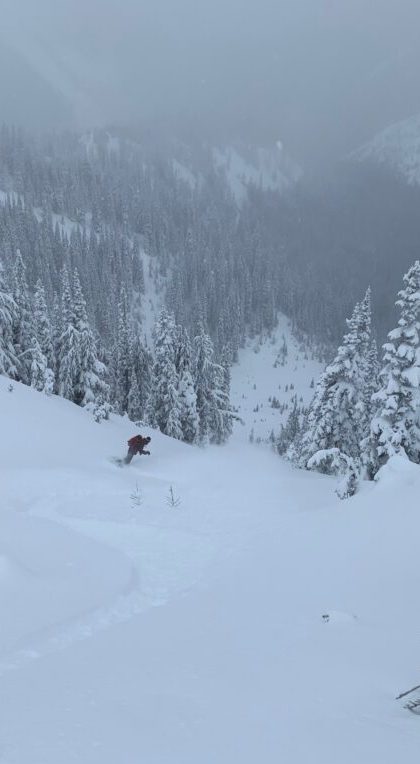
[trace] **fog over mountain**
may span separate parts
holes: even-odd
[[[420,111],[418,76],[420,55],[417,43],[419,5],[412,0],[351,0],[261,0],[257,3],[250,0],[102,0],[22,1],[2,0],[0,92],[3,119],[33,125],[52,124],[87,126],[110,123],[124,125],[141,121],[165,123],[171,129],[188,129],[223,140],[237,138],[265,144],[281,138],[291,153],[308,165],[344,155],[390,123]]]

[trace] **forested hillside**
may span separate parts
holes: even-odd
[[[156,387],[156,349],[162,343],[162,325],[170,334],[169,362],[177,390],[191,387],[191,380],[180,381],[186,369],[196,383],[199,346],[210,360],[207,389],[215,389],[224,418],[228,409],[229,367],[246,338],[275,328],[279,309],[289,316],[296,333],[302,332],[319,355],[330,358],[343,330],[345,319],[370,283],[372,289],[373,333],[382,341],[390,325],[394,297],[404,268],[416,259],[420,237],[420,189],[412,187],[386,169],[363,163],[343,163],[322,187],[311,183],[285,154],[280,144],[269,151],[243,146],[216,148],[191,140],[190,145],[162,135],[132,132],[119,135],[103,130],[85,134],[63,133],[35,136],[4,126],[0,133],[0,252],[3,304],[8,303],[9,349],[1,370],[40,389],[51,389],[80,404],[92,403],[99,417],[107,415],[108,402],[139,420],[147,416],[151,388]],[[71,354],[83,337],[89,352],[84,355],[84,383]],[[175,423],[161,425],[167,433],[180,433],[180,413]],[[226,419],[225,425],[213,425],[222,441],[230,427]],[[151,331],[162,307],[166,311],[155,331]]]

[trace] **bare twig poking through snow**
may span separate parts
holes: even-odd
[[[400,694],[396,697],[396,700],[398,700],[404,697],[405,697],[415,691],[420,689],[420,685],[417,685],[409,690],[404,692]]]
[[[408,699],[406,703],[404,703],[404,708],[417,715],[420,716],[420,697],[417,696],[411,699]],[[399,694],[396,698],[396,701],[406,697],[419,690],[420,690],[420,685],[418,685],[406,691]]]
[[[136,487],[134,492],[130,495],[132,508],[141,507],[143,503],[143,496],[141,491],[139,488],[138,483],[136,483]]]
[[[177,497],[171,484],[170,488],[169,493],[166,499],[166,502],[170,507],[175,508],[179,507],[181,503],[181,498]]]

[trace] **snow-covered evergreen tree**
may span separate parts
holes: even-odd
[[[0,374],[4,374],[15,379],[17,376],[18,362],[13,342],[13,328],[17,319],[17,307],[11,292],[7,289],[4,277],[3,266],[0,260]]]
[[[65,267],[62,272],[61,327],[61,334],[59,339],[58,354],[57,358],[58,362],[58,391],[59,395],[69,400],[74,401],[76,397],[76,387],[80,373],[80,351],[79,338],[75,323],[75,319],[73,301],[67,269]]]
[[[194,339],[195,369],[195,385],[197,400],[197,410],[199,418],[199,438],[201,443],[212,442],[220,444],[227,440],[232,430],[233,413],[230,404],[225,371],[221,365],[214,362],[214,348],[211,339],[201,324],[197,335]]]
[[[44,353],[37,338],[33,336],[31,351],[31,378],[30,382],[32,387],[41,392],[51,395],[54,389],[54,376],[53,371],[49,368],[47,359]]]
[[[30,384],[31,376],[31,354],[32,340],[34,332],[31,302],[26,276],[26,268],[20,251],[18,248],[13,270],[13,295],[17,310],[15,313],[14,330],[14,337],[13,341],[19,363],[18,366],[18,379],[26,384]]]
[[[136,420],[145,420],[147,403],[149,397],[151,384],[151,374],[152,360],[150,352],[138,335],[132,335],[129,340],[130,346],[132,375],[130,381],[130,387],[128,403],[128,413],[131,418],[129,408],[130,406],[135,408],[137,412],[136,416]],[[136,399],[135,404],[129,399],[134,395]],[[133,381],[135,377],[136,383],[136,387],[134,391],[133,387]]]
[[[176,353],[176,361],[175,365],[178,377],[178,385],[180,408],[180,420],[183,438],[185,442],[192,444],[196,442],[198,438],[199,428],[199,419],[197,409],[197,398],[194,386],[192,370],[192,350],[190,341],[187,333],[184,328],[179,327],[177,332]]]
[[[130,386],[127,402],[127,413],[130,419],[135,422],[140,421],[142,417],[142,410],[140,388],[135,369],[133,368],[131,373]]]
[[[94,403],[88,405],[96,422],[99,423],[103,421],[108,420],[111,412],[111,406],[102,393],[99,393]]]
[[[46,302],[45,294],[45,290],[40,279],[36,283],[34,298],[34,306],[33,317],[35,334],[40,346],[42,352],[46,358],[48,366],[51,370],[55,370],[55,360],[53,340],[53,333]]]
[[[420,463],[420,262],[416,261],[404,277],[404,287],[399,293],[399,298],[396,304],[400,311],[400,316],[397,327],[388,334],[388,341],[384,346],[384,364],[380,376],[381,386],[379,392],[373,398],[378,410],[372,421],[370,449],[367,459],[371,464],[370,473],[374,474],[381,465],[391,456],[402,451],[414,462]]]
[[[295,443],[299,436],[301,430],[300,413],[296,394],[292,401],[293,404],[285,424],[281,428],[280,432],[275,442],[277,452],[281,455],[285,455],[290,446]]]
[[[369,372],[368,359],[371,348],[371,327],[370,290],[368,290],[363,301],[355,306],[351,319],[347,320],[348,330],[333,362],[327,366],[318,383],[305,425],[304,431],[298,447],[299,463],[306,468],[310,462],[312,468],[329,471],[330,460],[316,459],[317,452],[325,453],[335,448],[351,459],[360,459],[360,443],[365,436],[368,423],[366,409],[366,394],[367,376]]]
[[[220,445],[226,442],[229,438],[232,432],[233,418],[233,411],[230,402],[230,391],[226,384],[226,376],[225,369],[220,364],[212,363],[211,398],[212,404],[210,410],[210,442]]]
[[[181,423],[181,409],[179,391],[179,382],[176,367],[176,328],[173,316],[163,309],[160,314],[154,328],[154,362],[152,372],[152,378],[151,391],[148,404],[148,419],[151,425],[159,428],[163,433],[178,439],[182,439],[183,435]]]
[[[88,320],[85,300],[81,289],[79,277],[76,269],[73,280],[73,306],[74,326],[77,334],[79,351],[78,366],[74,384],[74,393],[73,400],[77,405],[86,406],[93,406],[100,394],[106,401],[108,394],[108,386],[104,380],[106,372],[104,364],[98,359],[95,339]]]
[[[199,418],[199,439],[202,444],[209,442],[210,438],[213,415],[212,409],[213,405],[212,395],[213,375],[212,361],[213,355],[213,345],[209,336],[205,332],[202,323],[199,328],[199,332],[194,339],[194,354],[195,358],[194,369],[194,374],[197,405],[197,410]]]
[[[51,327],[52,333],[51,335],[52,339],[54,363],[55,380],[54,391],[55,393],[59,394],[60,380],[61,345],[61,338],[63,331],[63,320],[61,302],[59,296],[56,292],[54,295],[52,311],[52,323]]]
[[[379,405],[376,395],[379,389],[379,374],[380,370],[379,366],[377,345],[375,340],[372,340],[370,349],[367,358],[367,370],[364,395],[364,400],[365,420],[367,424],[365,436],[362,438],[360,446],[361,452],[361,460],[365,477],[372,480],[379,467],[376,444],[371,431],[372,424],[378,411]]]
[[[114,393],[119,413],[124,414],[128,409],[128,398],[130,390],[132,366],[131,363],[131,357],[129,315],[128,303],[126,291],[122,286],[118,306],[118,330],[116,344],[114,351],[114,385],[115,389]]]

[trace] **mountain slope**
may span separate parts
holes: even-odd
[[[271,148],[237,146],[228,146],[213,149],[213,161],[216,168],[224,172],[233,195],[237,203],[241,204],[246,197],[248,188],[254,186],[259,189],[281,192],[285,191],[297,183],[303,175],[302,169],[285,153],[281,141]]]
[[[3,613],[0,664],[2,695],[0,722],[1,760],[10,764],[67,764],[80,760],[89,764],[227,762],[318,762],[348,764],[368,759],[393,764],[402,753],[415,755],[418,747],[418,720],[393,701],[397,692],[417,683],[418,643],[417,573],[419,468],[406,462],[392,462],[376,487],[368,484],[356,498],[342,504],[333,496],[334,480],[295,470],[264,448],[243,443],[253,410],[242,410],[246,422],[224,448],[194,449],[152,431],[151,457],[137,458],[129,468],[119,469],[111,459],[124,453],[125,440],[136,430],[128,420],[117,417],[99,425],[84,411],[63,400],[46,397],[0,377],[0,477],[2,488],[0,547],[0,598]],[[234,399],[262,376],[265,359],[251,370],[248,350],[234,375]],[[269,365],[265,372],[285,388],[291,369]],[[169,507],[167,499],[171,485],[181,504]],[[265,346],[252,358],[266,359]]]
[[[374,138],[352,154],[351,159],[362,162],[371,161],[388,166],[399,174],[406,178],[409,184],[420,184],[420,114],[409,119],[393,124],[377,134]]]

